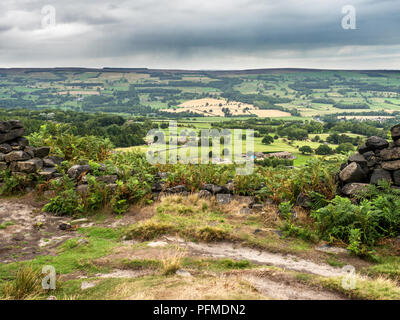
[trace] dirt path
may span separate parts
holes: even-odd
[[[166,239],[169,243],[173,243],[185,248],[193,254],[215,258],[228,258],[236,260],[247,260],[254,263],[264,265],[274,266],[289,270],[300,272],[309,273],[326,277],[334,277],[342,275],[341,269],[332,267],[326,264],[318,264],[314,262],[302,259],[292,255],[285,255],[276,253],[272,253],[234,245],[234,244],[226,242],[209,244],[202,243],[186,242],[181,239],[166,237]]]
[[[38,255],[53,254],[53,249],[69,238],[76,237],[76,233],[61,231],[58,227],[60,223],[66,219],[41,212],[38,208],[26,203],[22,200],[15,199],[11,200],[0,199],[0,236],[0,262],[7,263],[15,261],[31,259]]]

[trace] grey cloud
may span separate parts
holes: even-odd
[[[382,68],[379,56],[383,57],[389,68],[400,67],[397,49],[400,44],[399,21],[400,7],[397,0],[352,0],[357,12],[357,30],[345,30],[341,29],[342,7],[349,1],[291,0],[221,0],[217,1],[205,0],[133,0],[129,1],[83,0],[54,0],[50,3],[56,8],[58,29],[48,36],[40,27],[41,8],[49,2],[40,0],[30,1],[24,0],[6,1],[0,5],[0,17],[7,16],[7,12],[18,10],[29,13],[31,18],[26,21],[8,21],[0,26],[0,66],[30,65],[35,66],[75,65],[90,66],[138,66],[137,63],[144,63],[148,67],[176,67],[180,65],[198,69],[210,63],[209,68],[225,68],[227,57],[232,61],[231,68],[262,67],[274,60],[281,64],[275,67],[295,66],[325,67],[321,59],[336,61],[337,68],[345,67],[350,63],[341,56],[341,47],[358,47],[353,58],[355,67],[369,66],[373,63]],[[351,59],[351,52],[346,54],[346,59]]]

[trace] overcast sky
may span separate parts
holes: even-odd
[[[0,0],[0,67],[57,67],[65,66],[98,67],[137,67],[193,69],[235,69],[293,67],[350,69],[400,69],[400,0],[200,0],[4,0]],[[342,29],[343,14],[341,9],[346,5],[353,5],[356,11],[356,29]],[[48,4],[55,8],[55,24],[53,25],[49,11],[42,8]]]

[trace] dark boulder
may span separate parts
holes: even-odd
[[[395,141],[396,141],[400,139],[400,124],[396,125],[391,128],[391,136],[394,142]]]
[[[215,195],[215,194],[222,193],[226,193],[229,191],[224,187],[212,184],[204,184],[201,189],[204,190],[206,190],[210,192]]]
[[[70,179],[76,180],[81,174],[91,172],[92,168],[88,165],[74,165],[69,169],[67,173]]]
[[[385,180],[391,182],[392,180],[390,172],[387,171],[383,169],[375,169],[372,174],[370,181],[371,184],[376,184],[381,180]]]
[[[367,165],[367,161],[365,157],[361,154],[357,152],[358,153],[356,153],[349,157],[348,162],[348,163],[355,162],[360,164],[361,166],[366,165]]]
[[[38,175],[44,179],[45,180],[49,180],[53,178],[55,176],[56,170],[55,168],[50,168],[46,167],[48,168],[43,168],[42,170],[38,172]]]
[[[400,170],[400,160],[396,160],[392,161],[387,161],[382,163],[382,168],[386,170],[393,171]]]
[[[32,158],[34,159],[29,159],[31,160],[17,162],[17,170],[24,173],[34,173],[42,169],[43,165],[43,161],[39,158]]]
[[[187,189],[185,185],[180,185],[166,189],[166,193],[179,194],[181,194],[187,192]]]
[[[366,142],[366,146],[370,148],[370,150],[376,150],[376,149],[380,150],[388,147],[389,145],[388,141],[380,137],[374,136],[372,136],[368,138]]]
[[[35,155],[35,157],[41,158],[45,158],[47,155],[48,157],[48,155],[50,151],[50,147],[45,147],[47,146],[43,147],[34,148],[33,151]]]
[[[24,132],[24,128],[16,128],[18,129],[13,129],[8,132],[4,133],[0,133],[0,144],[2,143],[11,141],[15,139],[23,136]]]
[[[6,154],[11,152],[12,150],[12,149],[11,145],[7,144],[1,144],[0,147],[0,153],[2,153]]]
[[[27,153],[23,151],[13,151],[5,155],[5,161],[8,162],[19,161],[23,161],[31,159],[31,156]]]
[[[381,159],[385,161],[391,160],[395,160],[400,159],[400,147],[396,147],[394,148],[381,150],[380,155]]]
[[[398,170],[394,172],[393,175],[394,184],[400,186],[400,170]]]
[[[206,190],[201,190],[198,192],[198,196],[201,198],[205,198],[208,199],[212,197],[212,196],[211,192],[210,192]]]
[[[340,180],[345,183],[358,182],[364,182],[367,178],[365,173],[359,164],[355,162],[352,162],[341,171],[339,175]]]
[[[363,154],[369,151],[371,151],[371,149],[372,148],[368,147],[365,143],[363,144],[362,145],[358,147],[358,152],[361,154]]]
[[[230,194],[222,194],[220,193],[216,195],[216,202],[219,204],[229,204],[232,200],[232,195]]]
[[[368,188],[369,184],[363,183],[348,183],[350,184],[346,184],[342,189],[342,193],[345,195],[350,196],[355,196]]]

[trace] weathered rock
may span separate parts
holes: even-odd
[[[367,165],[368,167],[372,167],[376,165],[377,163],[377,158],[374,152],[370,151],[367,152],[363,154],[364,157],[367,161]]]
[[[87,218],[83,218],[79,219],[73,220],[69,223],[73,226],[74,225],[78,225],[86,223],[90,222],[89,221]]]
[[[26,173],[34,173],[43,168],[43,161],[39,158],[34,158],[26,161],[17,162],[17,165],[18,171]]]
[[[252,205],[251,208],[253,211],[257,212],[261,212],[263,209],[263,204],[256,203]]]
[[[205,184],[202,186],[202,190],[206,190],[210,192],[214,195],[220,193],[227,193],[229,192],[227,188],[224,186],[220,186],[212,184]]]
[[[13,151],[17,151],[25,149],[24,148],[24,147],[17,145],[11,145]]]
[[[354,162],[358,163],[362,166],[367,164],[367,161],[365,157],[361,154],[357,152],[358,153],[356,153],[349,157],[348,161],[349,163]]]
[[[76,180],[81,174],[91,172],[92,168],[88,165],[74,165],[69,169],[67,173],[70,179]]]
[[[0,162],[4,162],[5,160],[5,154],[1,153],[0,153]]]
[[[9,153],[5,156],[5,158],[6,162],[19,161],[23,161],[31,159],[31,156],[27,153],[23,151],[13,151]]]
[[[398,170],[393,173],[393,178],[394,184],[400,186],[400,170]]]
[[[42,147],[34,148],[33,150],[35,157],[41,158],[45,158],[49,154],[50,150],[50,147],[48,147],[44,146],[46,147]]]
[[[202,190],[206,190],[212,193],[213,194],[221,193],[223,189],[220,186],[212,184],[205,184],[202,186]]]
[[[78,194],[83,195],[81,196],[86,196],[88,192],[88,188],[89,186],[85,184],[81,184],[83,185],[79,185],[76,190]]]
[[[395,147],[397,148],[387,149],[381,150],[380,155],[381,159],[385,161],[391,160],[395,160],[400,159],[400,147]]]
[[[0,147],[0,153],[2,153],[6,154],[11,152],[12,150],[12,149],[11,145],[7,144],[1,144]]]
[[[382,162],[382,165],[381,165],[383,169],[391,171],[399,170],[400,168],[400,160],[393,160],[395,161],[390,161]]]
[[[206,190],[201,190],[198,192],[198,196],[201,198],[205,198],[208,199],[212,197],[212,196],[211,192],[210,192]]]
[[[358,147],[358,152],[361,154],[363,154],[369,151],[371,151],[371,149],[372,148],[368,147],[365,143],[363,144],[362,145]]]
[[[185,192],[187,192],[186,186],[184,185],[180,185],[166,189],[167,194],[168,193],[177,194],[181,194]]]
[[[376,149],[380,150],[388,147],[389,145],[388,141],[382,138],[375,136],[370,136],[366,141],[365,145],[371,149],[369,150],[376,150]]]
[[[11,125],[6,121],[0,121],[0,133],[6,133],[10,131],[11,129]]]
[[[375,169],[371,177],[370,182],[372,184],[376,184],[381,180],[385,180],[391,182],[392,180],[390,172],[387,171],[383,169]]]
[[[352,162],[344,169],[340,172],[339,176],[340,180],[344,182],[345,183],[358,182],[362,182],[366,180],[366,175],[359,164],[355,162]]]
[[[29,146],[27,146],[23,148],[23,152],[24,151],[27,153],[33,158],[35,157],[33,150],[33,147]]]
[[[244,207],[240,209],[239,213],[242,214],[246,215],[251,214],[252,214],[252,210],[251,209],[247,207]]]
[[[43,163],[44,167],[51,168],[55,167],[56,165],[53,160],[48,158],[44,158],[43,161]]]
[[[218,193],[220,194],[216,194],[216,202],[220,204],[229,204],[232,200],[232,195],[230,194],[226,194]]]
[[[227,190],[231,193],[235,192],[234,191],[234,183],[233,181],[229,181],[225,186],[226,190]]]
[[[54,177],[54,176],[56,172],[56,168],[43,168],[43,170],[39,171],[38,174],[41,177],[46,180],[49,180]]]
[[[11,129],[22,128],[23,128],[23,125],[21,121],[19,120],[8,120],[9,125],[10,123]]]
[[[16,128],[18,129],[13,129],[8,132],[4,133],[0,133],[0,144],[5,143],[3,142],[8,142],[20,137],[24,134],[24,129],[22,128]]]
[[[253,205],[251,204],[255,203],[255,198],[253,196],[249,196],[233,195],[233,200],[237,201],[238,203],[242,204]]]
[[[346,184],[342,189],[342,193],[348,196],[354,196],[366,189],[368,188],[369,184],[363,183],[348,183],[350,184]]]
[[[391,136],[394,142],[395,141],[400,139],[400,124],[396,125],[391,128]]]
[[[0,171],[2,171],[6,170],[8,166],[7,167],[7,163],[3,162],[0,162]]]
[[[9,120],[7,121],[0,121],[0,133],[6,133],[11,131],[12,129],[23,128],[22,122],[19,120]]]
[[[49,156],[45,158],[48,159],[52,161],[55,165],[60,165],[64,160],[63,158],[55,156]]]
[[[29,140],[27,138],[23,137],[21,137],[17,138],[14,142],[19,146],[24,147],[29,146]]]

